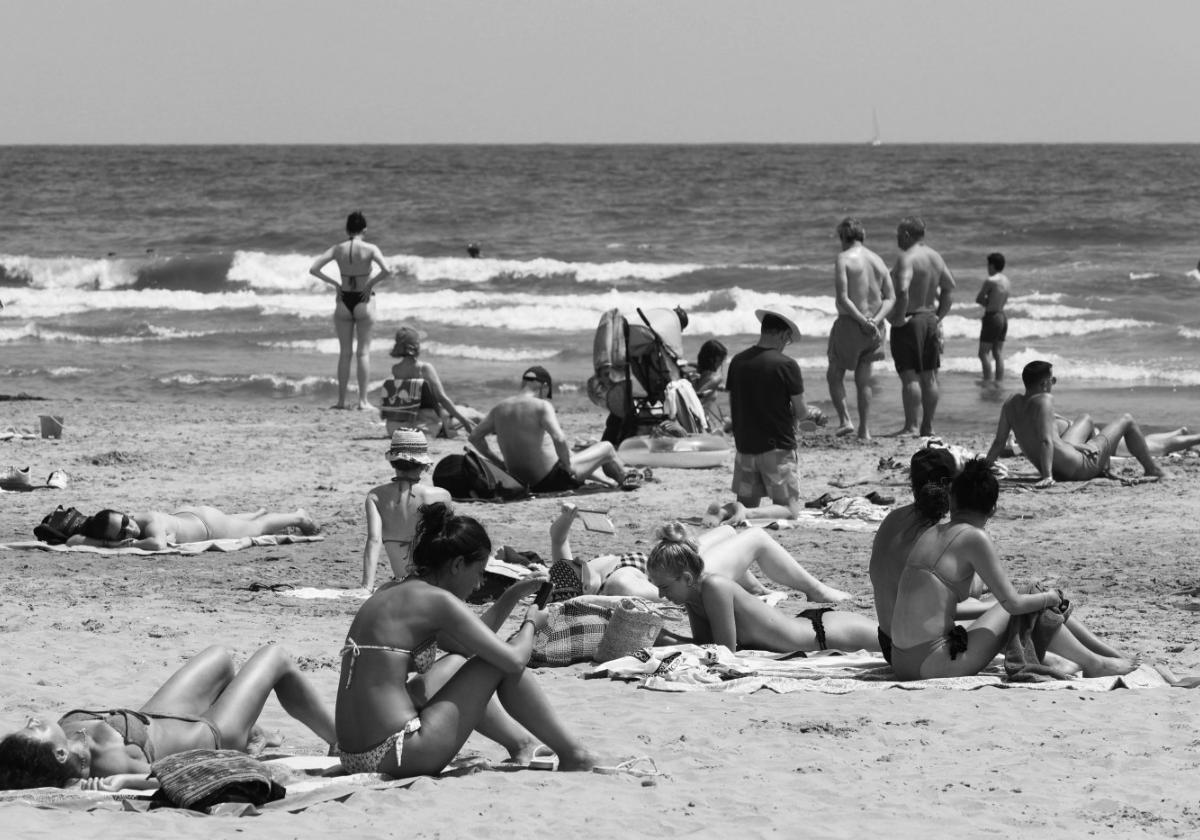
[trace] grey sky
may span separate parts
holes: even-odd
[[[1195,106],[1200,50],[1195,40],[1200,4],[1190,0],[1136,3],[1109,1],[862,0],[836,3],[799,0],[603,0],[362,0],[0,0],[5,44],[0,53],[0,143],[219,142],[862,142],[870,138],[873,106],[886,142],[1200,142],[1200,109]]]

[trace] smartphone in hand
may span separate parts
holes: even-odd
[[[549,580],[545,580],[542,584],[535,597],[534,605],[539,609],[544,609],[554,588],[553,583]]]

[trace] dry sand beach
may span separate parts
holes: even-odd
[[[860,691],[848,694],[670,694],[636,689],[632,684],[580,678],[587,666],[542,670],[539,675],[565,717],[606,761],[651,755],[665,775],[649,786],[632,777],[522,771],[419,780],[406,790],[367,791],[296,814],[270,813],[248,821],[178,813],[65,812],[12,804],[0,807],[5,837],[222,837],[253,831],[260,837],[667,836],[1057,836],[1186,836],[1198,831],[1196,692],[1169,688],[1089,693],[1022,689]],[[264,642],[276,641],[291,650],[332,705],[342,640],[357,601],[301,601],[251,584],[353,588],[360,581],[364,493],[389,477],[383,428],[366,415],[278,403],[59,402],[5,402],[0,425],[32,426],[41,412],[67,416],[64,438],[0,441],[0,465],[30,466],[38,479],[59,468],[71,476],[67,489],[0,494],[0,542],[29,540],[33,526],[60,502],[88,512],[104,506],[136,510],[208,502],[228,510],[305,508],[324,527],[324,542],[193,556],[138,557],[0,550],[0,628],[3,632],[0,726],[9,731],[32,712],[140,704],[188,655],[211,643],[224,643],[242,659]],[[1107,480],[1037,492],[1007,487],[989,529],[1016,581],[1038,580],[1065,588],[1086,623],[1115,644],[1183,674],[1200,673],[1196,626],[1200,601],[1169,593],[1200,584],[1196,511],[1200,458],[1167,459],[1173,481],[1128,487]],[[703,471],[663,470],[641,491],[590,497],[612,509],[616,538],[578,530],[573,541],[579,555],[648,545],[653,525],[666,518],[698,514],[728,487],[729,468]],[[871,534],[800,528],[776,536],[812,573],[857,597],[845,608],[873,616],[867,570]],[[831,490],[830,479],[863,473],[906,503],[901,474],[877,471],[879,458],[912,453],[912,440],[883,439],[864,447],[818,433],[800,451],[806,499]],[[506,505],[470,505],[498,542],[546,553],[546,528],[560,501],[541,499]],[[323,745],[270,700],[263,717],[297,753],[319,753]],[[569,438],[596,437],[601,420],[593,409],[559,409]],[[475,736],[466,747],[499,761],[502,749]],[[986,449],[984,438],[958,439],[943,429],[947,442]],[[457,450],[462,442],[434,441],[434,457]],[[794,594],[780,608],[796,612],[804,599]]]

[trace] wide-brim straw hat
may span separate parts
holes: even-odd
[[[785,303],[772,303],[754,311],[755,315],[761,324],[765,315],[770,314],[786,322],[792,333],[793,340],[798,340],[801,336],[801,331],[797,323],[798,315],[795,309]]]
[[[425,434],[422,430],[414,428],[400,428],[393,432],[389,448],[387,452],[387,459],[391,462],[403,461],[428,466],[432,466],[432,461],[428,453],[428,442]]]

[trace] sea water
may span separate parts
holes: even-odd
[[[798,309],[803,338],[788,349],[802,364],[808,400],[828,407],[824,347],[835,312],[831,286],[836,224],[846,214],[862,219],[868,242],[890,264],[896,259],[895,226],[901,216],[919,214],[958,281],[947,321],[939,427],[985,432],[1025,363],[1039,357],[1055,363],[1059,410],[1105,417],[1131,410],[1152,429],[1200,421],[1200,284],[1187,276],[1200,257],[1200,203],[1187,173],[1200,169],[1200,147],[1167,145],[428,146],[0,147],[0,303],[0,392],[138,400],[281,399],[325,407],[336,397],[333,291],[307,273],[312,259],[341,238],[346,213],[360,208],[369,220],[368,237],[399,274],[378,288],[372,355],[372,384],[387,376],[392,330],[402,322],[415,324],[452,397],[482,407],[514,389],[523,369],[534,362],[551,368],[569,402],[591,371],[591,337],[602,312],[615,307],[636,319],[636,308],[683,306],[691,316],[684,343],[690,357],[711,336],[735,351],[753,343],[758,327],[753,310],[779,300]],[[973,301],[985,276],[986,253],[1003,251],[1012,283],[1006,388],[980,388],[977,352],[980,309]],[[900,425],[899,389],[890,361],[877,366],[876,430]],[[467,256],[469,242],[479,243],[481,258]]]

